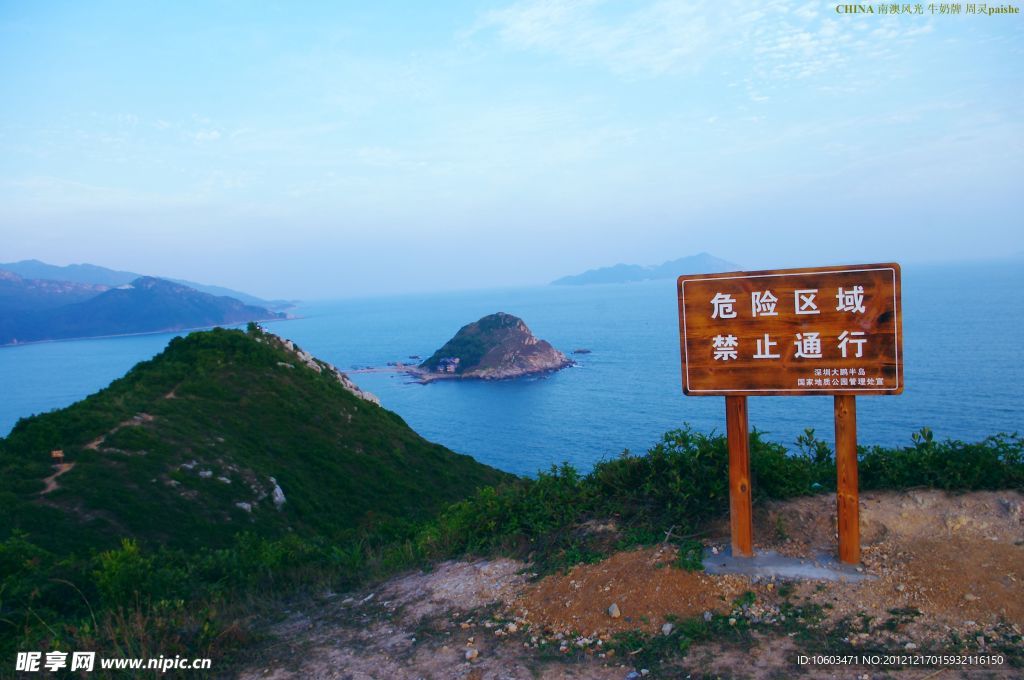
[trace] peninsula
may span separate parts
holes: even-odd
[[[575,363],[548,342],[535,337],[521,318],[500,311],[463,327],[447,342],[431,356],[410,372],[424,383],[439,379],[481,379],[488,380],[507,379],[556,371]]]
[[[0,268],[0,346],[33,342],[143,333],[164,332],[287,318],[286,314],[246,303],[231,297],[213,295],[173,282],[152,277],[139,277],[128,283],[112,286],[106,284],[42,279],[26,279],[16,273]]]

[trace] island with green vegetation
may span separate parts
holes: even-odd
[[[521,318],[502,312],[484,317],[461,328],[454,336],[411,372],[419,381],[426,382],[442,379],[470,379],[497,380],[549,373],[573,365],[573,361],[546,341],[536,338]]]

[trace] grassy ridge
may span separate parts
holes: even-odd
[[[248,332],[217,329],[173,340],[162,354],[140,364],[107,388],[67,408],[24,419],[0,443],[0,655],[19,649],[96,648],[140,655],[211,650],[231,639],[232,612],[246,602],[328,581],[339,588],[355,582],[369,554],[385,569],[408,562],[400,543],[443,508],[481,486],[497,484],[512,477],[419,437],[399,416],[350,392],[327,367],[290,350],[281,340],[251,325]],[[44,495],[44,479],[53,473],[50,450],[61,448],[74,466],[59,477],[57,489]],[[284,492],[285,502],[275,502],[277,487]]]
[[[217,329],[173,340],[161,355],[140,364],[104,390],[63,410],[21,420],[0,446],[0,540],[16,530],[28,533],[45,548],[63,553],[116,546],[123,537],[180,548],[226,547],[240,531],[268,537],[292,532],[334,540],[353,537],[363,525],[402,532],[404,524],[421,521],[478,486],[498,483],[508,475],[420,438],[399,416],[348,392],[329,372],[311,370],[269,335]],[[42,497],[43,478],[52,473],[49,451],[60,447],[75,467],[59,478],[59,489]],[[279,508],[273,501],[275,482],[287,498]]]

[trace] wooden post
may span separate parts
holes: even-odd
[[[857,457],[856,410],[855,395],[835,395],[834,402],[837,477],[837,506],[839,553],[840,562],[855,564],[860,562],[859,503]]]
[[[752,541],[752,521],[747,402],[747,396],[726,396],[726,415],[729,456],[730,510],[732,553],[734,557],[749,557],[753,556]]]

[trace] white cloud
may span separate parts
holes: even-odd
[[[529,0],[487,13],[478,23],[473,32],[494,29],[507,44],[520,49],[535,49],[556,54],[581,63],[598,63],[616,72],[655,75],[687,68],[710,48],[706,13],[703,8],[671,2],[656,2],[620,17],[609,19],[598,11],[605,3],[594,0]]]
[[[193,138],[198,142],[210,142],[219,140],[221,136],[220,130],[201,130],[193,134]]]
[[[754,8],[740,0],[724,0],[713,5],[655,1],[622,12],[620,4],[599,0],[523,0],[484,14],[469,35],[493,31],[504,44],[514,49],[535,51],[561,57],[575,63],[601,66],[618,75],[649,77],[706,72],[716,76],[721,69],[737,70],[762,83],[776,84],[819,77],[832,87],[856,71],[855,66],[865,60],[894,60],[909,40],[931,31],[931,23],[879,21],[876,17],[840,17],[820,10],[826,6],[819,2],[768,1]],[[751,99],[760,100],[766,95],[759,94]]]

